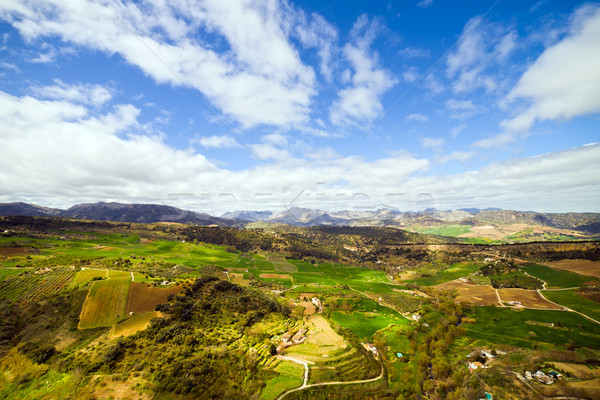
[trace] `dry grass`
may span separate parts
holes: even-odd
[[[149,324],[151,319],[154,318],[161,317],[162,313],[157,311],[153,311],[138,315],[137,315],[129,319],[114,326],[110,333],[110,337],[113,338],[123,336],[128,336],[145,329]]]
[[[169,295],[179,293],[183,290],[183,286],[173,285],[166,287],[160,287],[148,286],[146,283],[132,282],[129,292],[129,300],[127,306],[127,314],[133,313],[138,314],[149,312],[155,310],[156,305],[167,303],[167,299]]]
[[[0,247],[0,256],[9,256],[7,257],[19,255],[28,254],[27,249],[24,247]]]
[[[304,315],[310,316],[316,312],[316,308],[314,304],[312,302],[306,301],[304,301],[299,303],[303,308],[304,306]]]
[[[347,347],[343,338],[334,331],[326,320],[319,314],[314,314],[306,319],[309,329],[307,336],[307,342],[320,346],[331,346],[341,348]]]
[[[486,286],[466,283],[456,280],[433,286],[437,289],[442,290],[457,290],[459,296],[454,300],[459,303],[463,302],[476,305],[489,306],[498,306],[499,304],[495,289],[490,286]]]
[[[549,262],[545,264],[554,268],[567,270],[578,273],[584,275],[588,275],[598,277],[600,277],[600,261],[580,260],[562,260],[555,262]]]
[[[520,301],[523,307],[530,308],[555,309],[562,309],[562,308],[544,299],[537,291],[514,288],[507,289],[498,289],[499,296],[503,302],[514,301]]]
[[[265,273],[260,275],[260,277],[264,278],[277,279],[291,279],[291,276],[286,274],[280,274],[269,273]]]
[[[92,328],[112,325],[121,319],[125,317],[124,313],[127,300],[130,282],[126,279],[118,278],[111,278],[104,281],[97,281],[93,283],[82,309],[80,316],[79,328],[82,329]]]
[[[591,368],[586,365],[580,364],[569,363],[557,362],[553,362],[552,365],[557,369],[563,371],[572,375],[577,378],[582,379],[593,378],[600,378],[600,368]]]

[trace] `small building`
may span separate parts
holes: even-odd
[[[489,352],[485,350],[481,350],[480,353],[480,354],[488,359],[492,359],[496,356],[493,355]]]
[[[312,302],[317,308],[320,312],[322,309],[322,304],[320,300],[318,298],[314,297],[311,300]]]
[[[485,368],[485,367],[482,363],[478,362],[469,362],[468,367],[470,371],[473,371],[479,369]]]
[[[508,301],[507,304],[510,305],[517,306],[515,305],[519,305],[523,304],[519,301]]]
[[[291,338],[292,342],[296,344],[303,343],[306,339],[307,338],[303,335],[308,331],[306,330],[308,329],[304,328],[300,330]]]
[[[525,375],[526,379],[531,380],[533,377],[530,371],[525,371]]]
[[[413,314],[411,317],[412,320],[416,322],[418,322],[421,318],[422,317],[418,314]]]
[[[378,353],[378,351],[375,345],[371,343],[362,343],[363,347],[367,350],[373,352],[374,355],[377,355]]]
[[[282,342],[286,343],[290,342],[293,336],[293,333],[291,332],[286,332],[281,338]]]

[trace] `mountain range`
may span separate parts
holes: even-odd
[[[350,226],[395,227],[399,228],[412,225],[426,226],[430,225],[451,224],[471,225],[520,223],[575,230],[590,233],[600,233],[600,213],[541,213],[530,211],[517,211],[494,208],[483,209],[473,208],[466,208],[455,210],[444,210],[430,209],[419,212],[384,209],[360,211],[348,210],[330,212],[298,207],[293,207],[279,212],[263,211],[237,211],[224,213],[219,217],[164,205],[148,204],[128,204],[111,202],[77,204],[67,209],[50,208],[26,203],[0,203],[0,216],[14,215],[56,217],[104,221],[145,223],[168,222],[202,225],[234,226],[239,227],[256,225],[252,223],[284,224],[303,227],[320,226]]]

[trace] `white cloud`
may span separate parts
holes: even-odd
[[[184,2],[155,2],[143,5],[113,1],[99,3],[86,0],[61,1],[57,0],[41,0],[25,4],[9,2],[0,3],[0,17],[10,22],[28,41],[50,36],[59,36],[64,42],[87,47],[110,55],[118,54],[130,64],[136,66],[159,83],[193,87],[203,93],[214,105],[246,127],[261,125],[287,126],[307,121],[312,97],[315,93],[315,74],[311,67],[303,64],[288,37],[289,29],[284,9],[276,2],[250,4],[242,1],[207,1],[191,6]],[[206,31],[221,38],[231,50],[220,54],[204,43]]]
[[[556,44],[546,49],[527,70],[504,100],[505,106],[523,98],[530,106],[511,119],[505,120],[500,125],[509,133],[526,132],[538,121],[551,120],[566,120],[577,116],[600,112],[600,6],[584,6],[575,13],[569,35]]]
[[[334,67],[334,55],[338,50],[336,43],[338,34],[336,29],[321,16],[314,13],[307,17],[304,13],[300,11],[298,17],[299,22],[296,27],[297,34],[304,46],[308,48],[317,48],[320,61],[319,66],[320,72],[328,82],[332,82],[332,75]]]
[[[89,105],[100,106],[113,98],[110,90],[100,85],[83,84],[68,84],[55,78],[54,85],[46,86],[36,86],[32,87],[32,92],[38,97],[55,100],[64,100],[70,102],[79,103]]]
[[[365,122],[376,118],[383,110],[380,100],[381,96],[395,85],[397,81],[388,71],[379,67],[377,53],[369,49],[371,45],[381,28],[376,20],[369,21],[367,15],[361,15],[354,24],[351,35],[353,38],[352,42],[345,45],[342,51],[344,56],[352,66],[354,72],[350,78],[352,86],[343,89],[338,92],[338,98],[330,108],[330,119],[333,124],[340,125]]]
[[[483,88],[487,93],[497,91],[501,86],[500,81],[509,73],[509,69],[504,67],[517,44],[518,34],[498,24],[483,23],[480,15],[469,20],[463,29],[461,40],[453,51],[448,54],[446,61],[446,76],[452,80],[452,88],[455,93],[464,93]],[[492,70],[492,67],[500,66],[500,70]]]
[[[273,160],[249,169],[234,171],[217,167],[200,154],[172,149],[157,135],[137,134],[139,110],[130,105],[122,105],[98,116],[83,105],[61,100],[41,100],[30,96],[18,97],[0,91],[0,135],[3,139],[0,154],[3,164],[0,174],[1,201],[51,198],[55,206],[67,206],[82,201],[113,200],[131,202],[170,203],[169,193],[195,193],[184,206],[195,210],[219,214],[228,209],[254,209],[258,203],[263,208],[277,209],[297,205],[327,209],[356,207],[359,196],[363,207],[365,198],[373,207],[396,206],[394,195],[400,187],[405,198],[416,199],[420,193],[430,193],[436,205],[450,208],[468,205],[491,205],[505,208],[532,209],[543,211],[598,211],[600,160],[600,143],[555,153],[492,164],[481,169],[446,176],[424,176],[431,162],[398,152],[388,157],[369,161],[356,157],[339,158],[332,149],[323,149],[318,163],[292,157],[288,151],[274,144],[283,145],[287,142],[281,137],[268,135],[254,149],[258,155]],[[438,158],[438,162],[465,161],[470,157],[470,152],[455,152]],[[443,143],[443,139],[426,138],[422,141],[438,149]]]
[[[416,67],[412,66],[406,70],[402,75],[403,78],[406,82],[411,83],[416,82],[419,77],[418,69]]]
[[[442,146],[446,143],[444,138],[438,138],[424,137],[422,138],[421,139],[421,143],[424,148],[428,149],[432,149],[437,151],[441,150]]]
[[[436,161],[440,164],[444,164],[453,161],[458,161],[463,163],[467,161],[477,153],[473,151],[468,152],[466,151],[454,151],[450,153],[439,157]]]
[[[197,144],[203,147],[208,148],[232,148],[241,147],[239,143],[232,137],[228,135],[214,135],[212,136],[204,136],[196,137],[190,141],[193,144]]]
[[[429,58],[431,57],[431,53],[429,49],[425,49],[417,47],[412,47],[408,46],[398,51],[398,55],[405,58],[409,59],[424,58]]]
[[[465,123],[458,125],[451,128],[450,133],[452,137],[452,138],[456,138],[467,126],[467,124],[463,124]]]
[[[471,100],[464,100],[450,99],[446,101],[445,105],[447,109],[452,110],[471,110],[475,108],[475,107]]]
[[[406,121],[429,122],[429,117],[425,116],[427,115],[419,114],[410,114],[405,117]]]
[[[433,0],[423,0],[418,3],[417,2],[417,6],[422,8],[426,8],[430,7],[433,3]]]

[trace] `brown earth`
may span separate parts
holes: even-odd
[[[314,304],[312,302],[308,301],[302,301],[304,302],[300,302],[299,304],[304,307],[304,315],[311,315],[315,313],[316,312],[316,308]]]
[[[509,288],[507,289],[498,289],[499,296],[503,302],[514,301],[520,301],[522,306],[528,308],[558,309],[562,309],[564,307],[560,307],[544,299],[537,291],[514,288]]]
[[[476,305],[493,306],[498,306],[499,304],[495,289],[490,286],[478,285],[471,283],[465,283],[458,280],[448,282],[434,286],[436,289],[443,290],[458,290],[459,296],[454,300],[460,303],[462,302]]]
[[[481,237],[500,240],[508,236],[510,236],[528,229],[532,229],[532,232],[525,235],[526,237],[535,234],[541,234],[548,233],[568,235],[581,237],[585,237],[581,232],[565,229],[518,223],[519,224],[486,225],[472,226],[470,232],[460,235],[458,237],[470,238]]]
[[[567,270],[578,273],[584,275],[588,275],[593,276],[600,277],[600,261],[580,260],[562,260],[554,262],[550,262],[544,263],[547,265],[557,269],[562,269]]]
[[[178,285],[173,285],[166,287],[160,287],[148,286],[147,284],[133,281],[130,287],[126,314],[135,313],[143,313],[153,311],[155,310],[156,305],[167,303],[167,297],[172,294],[180,293],[183,289],[183,287]]]
[[[22,247],[0,247],[0,256],[14,256],[19,255],[28,254],[28,252],[26,248]]]
[[[563,371],[572,375],[577,378],[581,379],[585,379],[593,377],[600,378],[600,368],[591,368],[587,365],[571,363],[553,362],[551,363],[557,370]]]
[[[291,279],[291,276],[290,276],[286,274],[279,274],[269,273],[265,273],[260,275],[262,278],[279,279]]]

